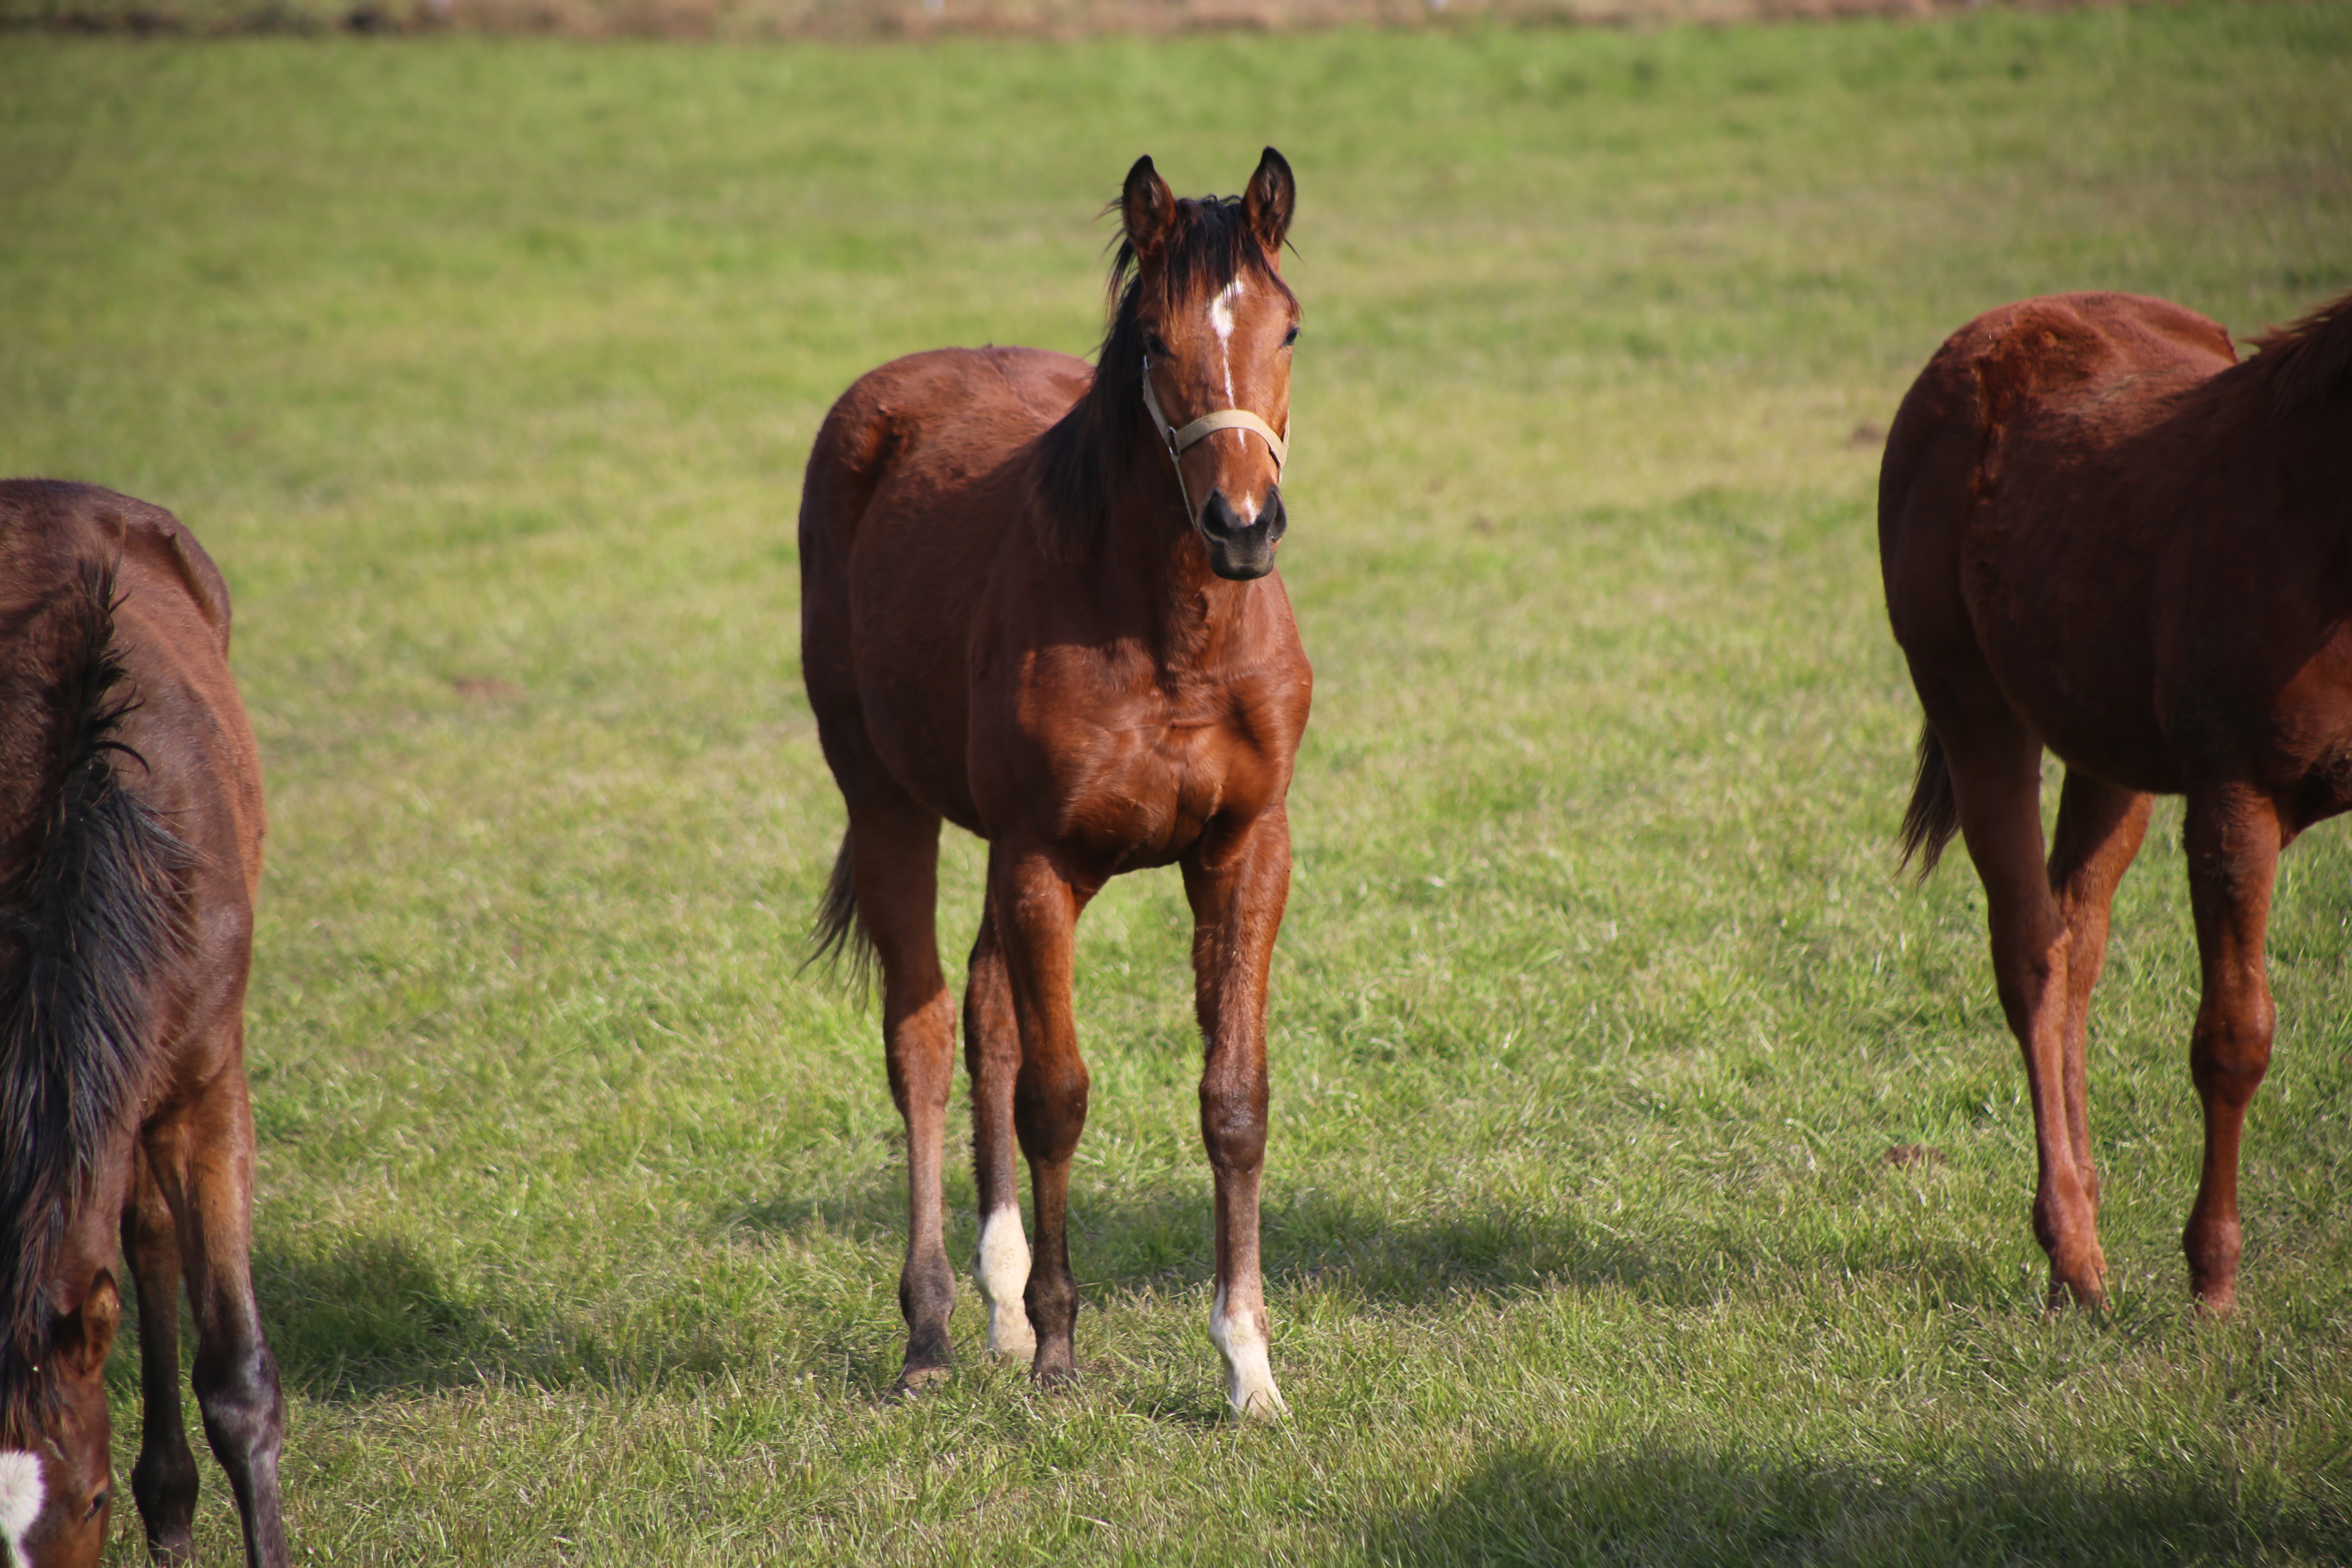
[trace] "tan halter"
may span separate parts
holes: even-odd
[[[1143,400],[1161,437],[1175,472],[1188,520],[1194,516],[1181,468],[1181,453],[1219,429],[1240,429],[1254,432],[1266,443],[1277,467],[1277,483],[1286,461],[1287,443],[1262,417],[1249,411],[1236,408],[1210,412],[1179,428],[1172,428],[1159,405],[1150,377],[1151,362],[1147,355],[1143,362],[1142,386]]]

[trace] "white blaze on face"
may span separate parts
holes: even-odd
[[[1263,1310],[1229,1316],[1226,1288],[1221,1286],[1214,1300],[1209,1333],[1225,1364],[1228,1402],[1239,1415],[1283,1415],[1288,1412],[1271,1373]]]
[[[1210,310],[1209,322],[1217,339],[1227,408],[1238,405],[1231,368],[1231,342],[1235,325],[1234,304],[1246,293],[1245,280],[1238,276],[1213,299]],[[1245,527],[1255,524],[1260,507],[1256,497],[1229,498]],[[1244,432],[1230,432],[1235,440],[1246,443],[1250,438]]]
[[[27,1451],[0,1452],[0,1540],[4,1538],[8,1554],[8,1568],[30,1568],[24,1541],[41,1513],[44,1499],[42,1461],[38,1456]]]
[[[1008,1204],[983,1217],[974,1273],[975,1281],[989,1309],[988,1350],[992,1356],[1030,1357],[1035,1353],[1035,1338],[1022,1300],[1032,1264],[1018,1205]]]

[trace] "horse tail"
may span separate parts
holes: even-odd
[[[1958,811],[1951,773],[1939,738],[1931,724],[1923,723],[1917,747],[1917,762],[1914,790],[1900,829],[1901,866],[1908,866],[1916,856],[1919,860],[1919,877],[1923,880],[1934,872],[1948,844],[1959,827]]]
[[[102,1154],[130,1116],[152,1044],[148,999],[153,983],[184,951],[184,880],[193,857],[157,814],[125,784],[123,762],[145,763],[117,737],[121,720],[134,708],[115,633],[113,569],[70,562],[0,611],[0,1310],[5,1353],[0,1353],[0,1418],[19,1418],[47,1381],[36,1379],[52,1331],[46,1283],[65,1242],[69,1214],[89,1197]]]
[[[819,906],[817,919],[811,934],[812,950],[801,968],[821,962],[830,966],[847,957],[853,985],[862,994],[868,986],[877,952],[858,910],[854,879],[851,835],[845,831]]]

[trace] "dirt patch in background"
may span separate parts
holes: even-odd
[[[1617,26],[1860,16],[1917,16],[1977,8],[1979,0],[0,0],[0,29],[211,36],[276,32],[413,33],[427,31],[702,38],[868,38],[971,34],[1071,38],[1103,34],[1172,35],[1202,31],[1277,31],[1356,26],[1420,27],[1475,21]],[[2076,0],[2002,0],[2032,10],[2065,8]]]

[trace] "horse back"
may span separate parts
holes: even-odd
[[[939,349],[900,359],[861,376],[832,407],[814,443],[804,479],[799,521],[803,672],[831,766],[846,793],[898,786],[940,815],[979,832],[964,768],[971,630],[979,598],[1007,554],[1034,555],[1039,546],[1029,517],[1030,464],[1036,437],[1066,412],[1091,381],[1092,368],[1072,357],[1025,348]]]
[[[99,487],[42,481],[0,481],[0,630],[15,713],[0,724],[0,766],[11,781],[58,780],[60,747],[103,742],[94,763],[107,770],[104,792],[85,804],[95,812],[114,794],[163,838],[145,846],[155,864],[129,865],[144,842],[138,834],[108,837],[121,885],[162,881],[163,925],[176,953],[158,956],[146,1001],[149,1044],[167,1049],[179,1037],[205,1032],[241,1010],[265,824],[257,746],[229,669],[230,596],[215,565],[186,529],[169,511]],[[18,822],[7,840],[11,868],[39,850]],[[108,690],[90,692],[86,673],[105,664],[119,671]],[[42,790],[10,789],[14,800],[42,799]]]

